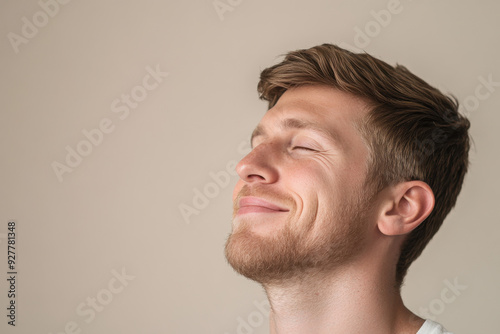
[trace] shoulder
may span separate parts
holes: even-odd
[[[426,320],[422,326],[416,334],[454,334],[450,332],[449,332],[440,324],[431,320]]]

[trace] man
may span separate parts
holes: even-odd
[[[400,288],[409,266],[421,253],[455,203],[468,167],[469,121],[458,113],[458,104],[401,66],[393,67],[367,54],[355,54],[333,45],[325,44],[305,50],[290,52],[282,62],[262,71],[258,88],[261,98],[269,102],[269,109],[252,134],[252,151],[240,161],[236,168],[240,178],[234,190],[233,230],[226,243],[226,258],[237,272],[262,284],[270,302],[270,329],[272,334],[355,333],[385,334],[390,333],[447,333],[440,324],[415,316],[402,302]]]

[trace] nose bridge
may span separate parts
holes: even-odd
[[[242,180],[246,182],[258,181],[267,183],[276,181],[278,175],[277,164],[279,159],[278,154],[281,150],[280,150],[278,141],[269,142],[263,143],[257,146],[244,157],[240,160],[236,167],[236,170]]]

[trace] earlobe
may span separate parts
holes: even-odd
[[[433,210],[435,201],[434,195],[432,190],[424,181],[409,181],[398,184],[387,191],[384,199],[382,209],[379,216],[378,223],[378,227],[381,233],[385,235],[391,236],[408,234],[426,219]]]

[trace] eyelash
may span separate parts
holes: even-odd
[[[313,149],[308,147],[299,146],[295,146],[291,149],[293,150],[297,149],[301,149],[311,151],[317,151]]]

